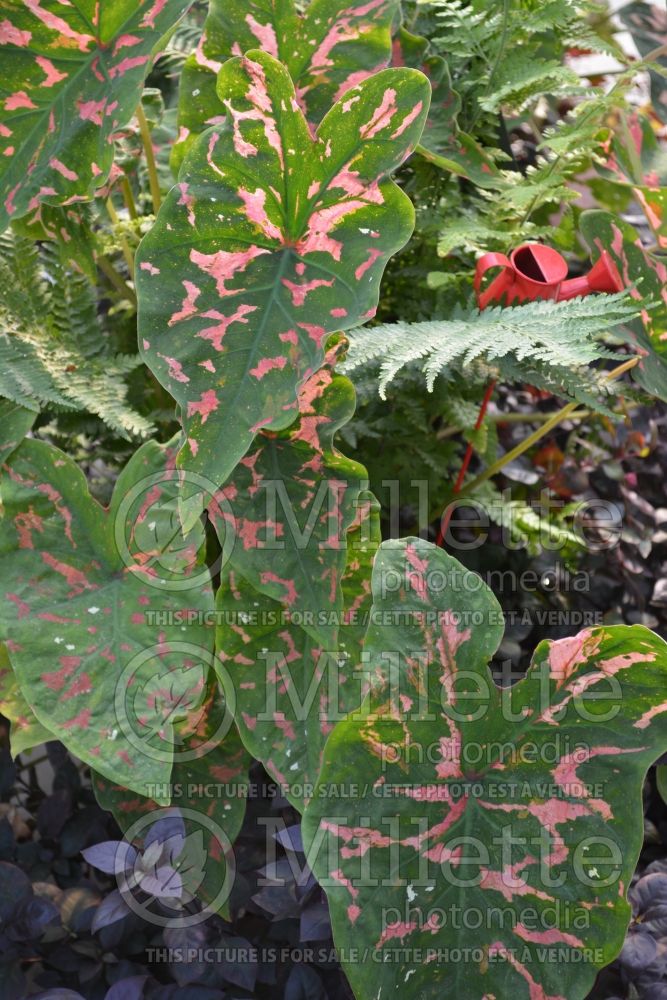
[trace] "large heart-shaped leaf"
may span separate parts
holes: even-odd
[[[453,87],[446,59],[431,53],[429,40],[402,27],[396,33],[393,42],[392,65],[419,68],[429,79],[433,88],[430,109],[420,144],[419,153],[442,168],[472,181],[478,186],[485,188],[498,187],[501,173],[493,159],[472,136],[459,129],[457,118],[461,109],[461,97]]]
[[[317,124],[347,89],[387,66],[391,51],[391,24],[398,7],[397,0],[372,0],[355,3],[348,0],[310,0],[303,15],[299,13],[293,0],[273,0],[268,4],[254,0],[210,0],[209,11],[201,40],[196,51],[185,63],[180,81],[179,118],[180,132],[173,163],[179,165],[183,154],[194,138],[210,125],[219,124],[226,111],[216,90],[216,75],[227,58],[259,48],[282,62],[287,68],[296,87],[296,97],[309,122]]]
[[[137,106],[156,44],[190,6],[192,0],[78,0],[64,3],[59,0],[12,0],[4,4],[0,24],[0,49],[3,68],[2,110],[0,117],[0,230],[44,200],[53,205],[88,199],[105,180],[113,162],[112,134],[127,123]]]
[[[13,757],[38,745],[54,739],[54,735],[39,722],[22,693],[11,664],[5,645],[0,643],[0,711],[11,722],[10,746]]]
[[[217,910],[228,917],[227,894],[222,900],[220,891],[226,880],[229,846],[236,838],[243,823],[250,758],[241,743],[237,729],[226,716],[226,706],[214,675],[211,676],[207,699],[174,729],[176,755],[169,785],[166,789],[154,788],[153,794],[171,799],[172,814],[182,819],[186,836],[201,836],[203,849],[202,881],[196,888],[196,896],[204,906],[215,905]],[[142,839],[149,830],[146,820],[159,808],[155,800],[137,795],[93,772],[93,786],[97,800],[102,807],[112,812],[122,831],[137,834]]]
[[[375,562],[373,621],[365,643],[370,665],[384,678],[366,713],[340,723],[326,743],[321,777],[302,824],[310,864],[329,895],[336,944],[343,954],[366,953],[366,961],[343,963],[357,998],[391,997],[407,989],[420,999],[514,997],[518,1000],[584,1000],[599,967],[611,961],[621,946],[631,910],[625,896],[642,844],[642,782],[648,768],[667,743],[667,644],[642,626],[588,629],[573,638],[539,644],[526,679],[500,693],[486,664],[502,636],[501,608],[481,580],[439,549],[416,538],[384,543]]]
[[[3,468],[0,550],[12,573],[5,578],[2,630],[22,693],[41,722],[80,757],[105,776],[145,795],[147,785],[170,781],[174,723],[202,699],[212,657],[212,631],[200,623],[213,606],[209,572],[201,562],[203,537],[201,528],[182,538],[176,510],[177,476],[174,467],[175,447],[148,443],[138,450],[120,475],[107,512],[90,495],[81,471],[65,454],[43,442],[26,439]],[[194,614],[186,633],[182,617],[184,608]]]
[[[667,400],[667,274],[667,267],[660,258],[652,254],[643,246],[639,234],[633,227],[607,212],[592,210],[582,214],[580,224],[581,232],[596,260],[604,249],[612,256],[631,295],[637,301],[652,301],[654,308],[642,311],[641,318],[626,324],[636,349],[642,360],[633,370],[633,376],[644,389],[663,400]]]
[[[229,559],[217,600],[218,622],[217,651],[225,686],[240,708],[238,723],[245,745],[263,763],[298,809],[309,799],[319,770],[323,744],[333,725],[361,702],[366,683],[356,654],[360,636],[368,624],[369,569],[377,544],[377,506],[362,489],[366,470],[334,451],[333,436],[354,410],[354,391],[349,380],[332,372],[338,350],[335,346],[328,354],[328,365],[310,378],[299,395],[300,420],[282,435],[261,434],[221,494],[231,504],[226,518],[224,506],[208,508],[223,541],[234,511],[237,543]]]
[[[295,419],[297,387],[322,364],[326,334],[354,326],[374,313],[378,299],[380,278],[387,260],[407,241],[413,227],[413,210],[408,198],[390,181],[381,179],[404,160],[418,139],[428,107],[429,84],[420,73],[409,70],[384,70],[353,89],[326,116],[313,140],[286,69],[269,55],[257,51],[225,63],[218,77],[218,91],[229,112],[225,126],[202,135],[184,163],[178,184],[169,194],[150,233],[142,241],[137,259],[140,346],[146,363],[179,403],[187,440],[178,459],[181,466],[223,484],[260,429],[282,430]]]
[[[346,536],[357,515],[360,491],[368,485],[366,469],[335,450],[333,439],[338,430],[354,414],[355,394],[351,381],[344,376],[335,374],[332,368],[338,352],[335,346],[327,355],[327,364],[305,382],[298,394],[298,418],[287,431],[276,434],[260,433],[246,456],[240,462],[229,481],[207,509],[220,538],[226,570],[233,569],[254,589],[281,603],[285,617],[290,616],[328,649],[334,648],[338,622],[335,617],[342,608],[341,578],[346,564]]]

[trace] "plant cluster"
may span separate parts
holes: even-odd
[[[382,510],[372,491],[384,467],[361,464],[393,427],[412,436],[427,479],[417,519],[425,530],[455,493],[497,504],[491,520],[537,552],[556,541],[573,565],[584,535],[573,506],[550,522],[524,498],[504,497],[491,481],[565,420],[619,420],[649,396],[665,401],[664,158],[650,117],[632,110],[626,99],[638,71],[619,49],[599,7],[565,1],[506,0],[490,17],[483,3],[313,0],[307,5],[211,0],[205,17],[185,0],[56,4],[13,3],[0,27],[6,69],[0,139],[2,377],[0,550],[5,560],[0,708],[11,721],[14,754],[55,739],[90,768],[95,797],[123,832],[83,851],[89,864],[118,881],[95,915],[92,932],[128,918],[159,928],[174,949],[235,919],[236,842],[242,834],[252,758],[261,763],[301,822],[307,882],[294,881],[295,897],[325,890],[339,959],[356,997],[583,997],[621,949],[632,909],[627,893],[642,842],[642,780],[667,744],[667,646],[646,626],[602,623],[537,646],[522,680],[499,687],[490,666],[503,638],[503,610],[486,583],[439,546],[415,535],[381,541]],[[475,253],[507,250],[528,238],[549,240],[576,261],[608,253],[626,288],[623,293],[477,310],[471,298]],[[489,398],[498,381],[564,400],[529,437],[500,456]],[[15,900],[3,918],[37,939],[59,916],[9,864],[2,875]],[[613,53],[622,64],[613,87],[586,87],[570,62],[573,48]],[[652,246],[617,214],[633,202],[642,207]],[[626,965],[655,959],[650,937],[626,944]],[[657,89],[663,45],[643,45],[643,65]],[[583,175],[595,197],[595,210],[579,212],[573,182]],[[265,871],[264,908],[287,871],[280,861]],[[486,467],[465,479],[468,458],[451,487],[464,446]],[[393,415],[380,400],[398,384],[403,387]],[[318,992],[305,973],[292,992]],[[338,451],[337,434],[354,447],[355,460]],[[18,972],[9,995],[25,988]],[[355,418],[355,380],[363,403]]]

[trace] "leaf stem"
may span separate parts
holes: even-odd
[[[575,413],[579,404],[576,401],[568,404],[554,414],[530,435],[491,465],[463,488],[458,494],[459,497],[473,492],[482,484],[500,472],[507,465],[520,456],[540,440],[561,422]],[[637,356],[634,356],[612,370],[605,377],[605,381],[614,381],[620,377],[626,372],[637,365],[641,359]]]
[[[134,280],[134,257],[131,249],[124,236],[119,231],[117,234],[124,258],[126,262],[131,279]],[[108,197],[106,204],[107,210],[113,226],[117,228],[122,224],[117,214],[111,197]]]
[[[155,157],[148,122],[140,102],[135,113],[139,124],[143,147],[145,153],[154,212],[157,213],[161,205],[161,198],[159,182]]]
[[[136,308],[137,304],[137,299],[134,291],[116,270],[111,262],[103,254],[97,254],[97,262],[100,269],[106,276],[122,297],[126,299]]]
[[[126,206],[131,219],[135,220],[139,218],[132,190],[128,177],[124,174],[121,184],[121,188]]]

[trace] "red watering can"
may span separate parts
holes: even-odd
[[[477,261],[474,286],[480,311],[495,303],[521,303],[541,299],[561,301],[596,292],[621,292],[625,287],[615,264],[608,252],[604,251],[587,275],[567,280],[568,267],[564,257],[555,249],[536,243],[525,243],[512,251],[509,258],[503,254],[492,252],[485,254]],[[453,489],[453,494],[459,494],[473,453],[473,444],[469,443]],[[487,387],[475,426],[476,431],[481,426],[496,383],[493,380]],[[451,504],[442,517],[436,545],[442,544],[451,516]],[[502,269],[485,290],[480,290],[483,275],[493,267]]]
[[[563,256],[555,249],[536,243],[526,243],[513,250],[509,257],[499,253],[486,253],[477,262],[474,284],[478,305],[481,310],[494,303],[521,303],[538,299],[561,301],[596,292],[618,292],[623,290],[624,286],[616,265],[608,252],[604,251],[587,275],[567,280],[567,264]],[[503,268],[485,290],[481,291],[482,276],[492,268]]]

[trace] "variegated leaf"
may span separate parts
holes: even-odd
[[[648,223],[655,236],[657,246],[662,249],[667,248],[667,168],[663,152],[649,118],[637,114],[625,115],[621,113],[609,143],[609,158],[606,164],[597,168],[601,174],[614,183],[630,187],[644,212]]]
[[[653,309],[642,309],[641,318],[626,324],[636,351],[642,359],[632,373],[635,380],[648,392],[667,401],[667,267],[660,258],[645,249],[638,233],[633,227],[607,212],[592,210],[582,213],[580,224],[582,234],[590,248],[593,259],[597,259],[603,250],[607,250],[614,260],[625,285],[635,300],[645,302],[652,301]]]
[[[0,712],[11,722],[10,747],[12,757],[55,738],[53,734],[40,723],[24,697],[13,670],[5,645],[0,643]]]
[[[330,900],[335,941],[342,954],[366,956],[343,964],[357,998],[387,998],[409,992],[423,1000],[503,998],[522,1000],[584,1000],[600,967],[609,963],[621,947],[631,911],[626,896],[642,843],[642,782],[648,768],[667,745],[667,644],[643,626],[589,628],[575,637],[539,644],[527,676],[511,688],[497,689],[487,665],[503,632],[501,608],[483,582],[440,549],[417,538],[384,543],[375,561],[373,620],[365,643],[370,666],[382,680],[365,711],[339,724],[326,744],[321,776],[302,825],[309,862]]]
[[[241,828],[245,812],[247,783],[250,759],[241,742],[236,727],[225,718],[226,706],[213,674],[206,700],[173,730],[176,754],[169,785],[161,790],[156,787],[154,793],[171,800],[170,807],[183,818],[186,835],[201,836],[203,849],[203,877],[196,894],[203,906],[214,904],[226,877],[227,855]],[[93,786],[97,800],[102,807],[112,812],[123,833],[131,832],[133,826],[144,827],[143,820],[159,808],[154,799],[137,795],[93,772]],[[198,821],[200,815],[219,827],[224,837],[216,837],[215,829]],[[229,917],[226,898],[216,906],[217,911]]]
[[[364,469],[335,451],[332,437],[354,410],[354,392],[350,381],[331,370],[342,344],[338,343],[327,353],[328,364],[306,382],[299,396],[299,421],[288,431],[275,436],[261,433],[221,494],[230,507],[209,508],[224,546],[225,532],[235,527],[237,542],[228,561],[217,601],[218,619],[217,654],[226,688],[239,707],[238,725],[247,748],[261,760],[298,809],[307,801],[319,769],[322,747],[333,724],[361,701],[364,677],[356,674],[358,659],[352,655],[367,624],[368,569],[377,544],[375,510],[367,492],[360,494],[367,476]]]
[[[225,571],[232,569],[243,577],[252,588],[281,603],[283,610],[328,648],[333,648],[337,626],[336,615],[342,608],[341,578],[345,568],[347,532],[358,514],[359,493],[368,484],[365,467],[345,457],[334,447],[334,435],[354,414],[355,394],[350,380],[333,372],[337,347],[327,353],[327,364],[303,384],[298,395],[298,418],[287,431],[275,434],[261,433],[208,510],[220,539]]]
[[[119,476],[108,511],[91,498],[81,471],[63,452],[38,440],[25,440],[3,467],[0,551],[13,572],[5,577],[1,629],[22,691],[40,721],[80,758],[109,778],[145,795],[146,785],[170,781],[174,722],[202,699],[212,657],[212,631],[200,623],[213,606],[209,572],[201,562],[203,533],[200,527],[183,539],[176,513],[177,477],[174,467],[175,447],[148,443],[138,450]],[[194,616],[186,631],[180,616],[186,607]]]
[[[649,54],[662,46],[667,35],[667,12],[663,4],[646,2],[648,0],[632,0],[619,8],[618,15],[630,32],[642,58],[646,58]],[[657,60],[662,67],[662,71],[650,70],[652,109],[663,123],[667,123],[667,80],[665,74],[667,67],[667,57],[663,51]]]
[[[35,207],[41,199],[57,206],[87,199],[104,183],[113,162],[112,134],[127,123],[139,101],[144,80],[150,68],[154,47],[190,6],[192,0],[76,0],[64,3],[57,0],[8,0],[0,13],[0,48],[3,70],[0,123],[0,230]]]
[[[137,259],[140,346],[146,363],[179,403],[187,440],[178,459],[181,466],[223,484],[262,427],[278,432],[294,421],[298,386],[323,363],[326,334],[356,325],[376,312],[381,274],[388,259],[407,241],[413,227],[413,210],[408,198],[385,176],[405,159],[418,140],[428,108],[429,86],[422,74],[411,70],[384,70],[348,92],[329,112],[312,139],[286,69],[269,55],[258,52],[226,61],[218,77],[218,92],[228,111],[225,126],[202,135],[184,163],[179,180],[162,207],[152,231],[142,240]]]
[[[185,62],[180,83],[179,112],[179,140],[172,159],[174,166],[180,165],[184,153],[195,137],[208,127],[222,122],[226,110],[216,91],[216,75],[227,58],[258,48],[284,63],[294,81],[297,99],[309,122],[317,124],[346,90],[387,66],[391,50],[390,28],[398,6],[397,0],[310,0],[304,13],[300,15],[293,0],[272,0],[268,4],[254,0],[209,0],[209,12],[197,51]]]
[[[409,66],[421,70],[430,80],[432,88],[431,105],[418,151],[427,159],[432,158],[437,165],[471,181],[480,187],[491,188],[498,185],[500,176],[498,168],[493,159],[472,136],[460,130],[457,117],[461,109],[461,100],[452,83],[446,59],[430,53],[430,44],[427,39],[401,27],[394,37],[393,44],[392,66]]]

